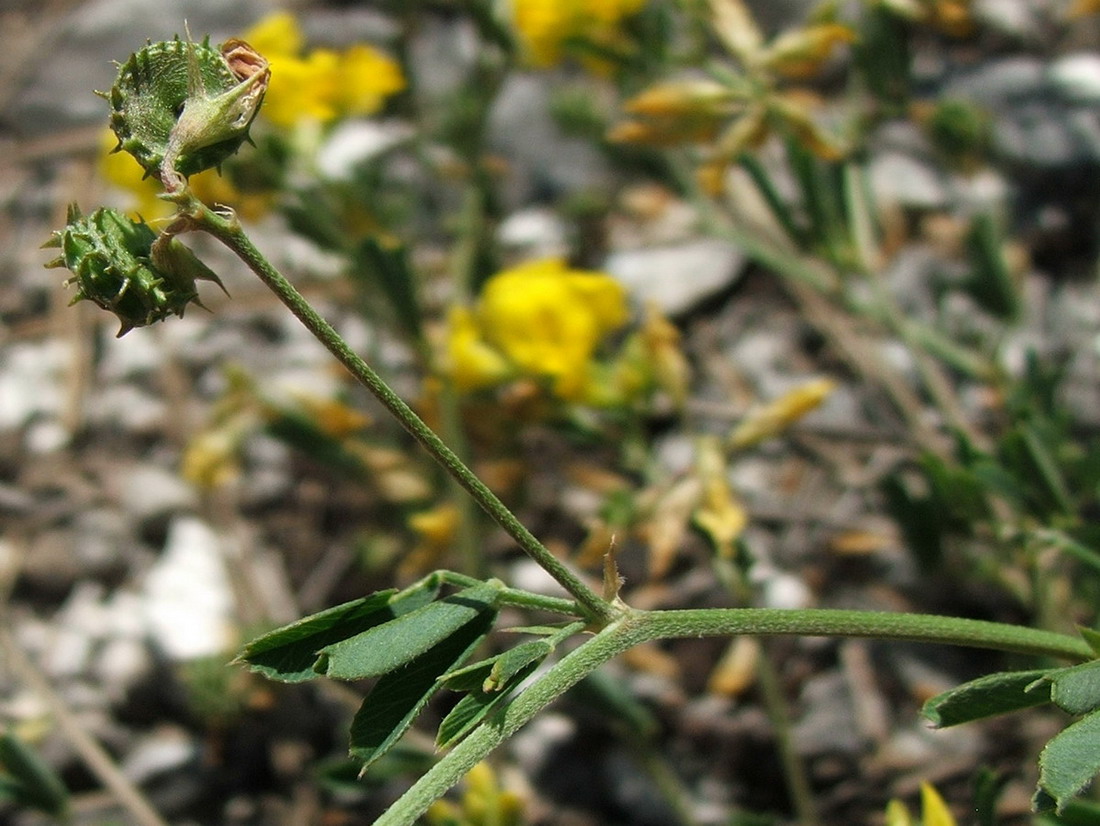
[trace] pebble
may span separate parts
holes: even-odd
[[[687,313],[703,301],[732,286],[739,278],[747,261],[745,254],[735,246],[719,239],[700,239],[670,246],[642,248],[614,252],[605,260],[604,269],[616,277],[628,290],[635,301],[642,305],[654,304],[667,316],[675,317]]]
[[[886,151],[873,156],[869,172],[872,190],[877,202],[882,205],[894,204],[915,209],[931,210],[944,208],[951,202],[947,181],[941,168],[926,160],[898,151]]]
[[[222,556],[219,537],[210,526],[194,516],[179,516],[171,522],[163,555],[148,572],[143,585],[143,611],[151,635],[160,650],[172,660],[183,661],[224,653],[235,641],[233,614],[234,598]]]
[[[181,478],[176,471],[151,463],[134,463],[119,474],[119,494],[122,507],[140,523],[146,523],[164,518],[174,513],[193,510],[198,504],[198,495],[195,489]]]

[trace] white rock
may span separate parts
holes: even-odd
[[[127,689],[150,670],[152,663],[147,646],[141,641],[135,639],[118,638],[107,641],[91,663],[98,684],[103,686],[115,698],[120,699],[124,697]]]
[[[763,600],[766,607],[788,609],[803,609],[811,606],[813,601],[812,595],[807,585],[797,577],[786,573],[776,573],[764,583]]]
[[[144,611],[150,634],[167,656],[177,660],[187,660],[222,653],[234,643],[233,593],[221,553],[219,537],[207,524],[195,517],[186,516],[175,519],[170,525],[168,539],[162,557],[149,571],[143,587]]]
[[[105,630],[107,613],[104,604],[104,588],[98,584],[87,582],[76,586],[55,617],[55,632],[43,655],[43,669],[53,677],[74,677],[84,672],[89,663],[93,647]]]
[[[537,207],[533,207],[512,213],[501,222],[498,229],[498,241],[506,248],[522,254],[526,258],[563,257],[568,253],[567,231],[565,224],[555,210]]]
[[[698,303],[732,285],[739,278],[746,260],[744,253],[732,244],[717,239],[705,239],[676,245],[619,251],[609,255],[603,267],[625,285],[634,298],[643,304],[653,302],[667,315],[675,316],[688,311]]]
[[[870,179],[875,201],[921,209],[937,209],[948,205],[949,197],[945,181],[934,166],[910,155],[899,152],[884,152],[872,159],[870,166]]]
[[[1092,53],[1077,53],[1064,56],[1053,62],[1048,69],[1048,77],[1063,93],[1066,98],[1075,102],[1090,104],[1100,102],[1100,55]]]
[[[142,464],[125,469],[120,494],[124,508],[140,520],[153,518],[175,512],[189,510],[197,506],[198,498],[194,489],[173,472],[153,464]]]
[[[411,125],[399,121],[349,120],[336,127],[321,146],[317,158],[317,166],[322,175],[333,180],[349,180],[358,166],[374,157],[378,156],[410,139],[414,132]]]
[[[110,425],[129,432],[149,432],[162,426],[169,411],[166,401],[143,390],[135,384],[131,383],[108,384],[90,397],[87,406],[87,418],[89,423],[97,425]]]
[[[57,417],[62,411],[65,399],[65,391],[62,384],[62,375],[71,358],[71,348],[58,338],[42,342],[20,342],[8,345],[0,354],[0,430],[18,428],[34,417]]]
[[[179,768],[196,758],[196,746],[194,740],[183,729],[171,728],[162,728],[143,740],[131,751],[127,754],[121,765],[122,772],[133,782],[139,783]]]

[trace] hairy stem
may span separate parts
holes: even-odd
[[[799,610],[747,608],[743,609],[696,609],[652,612],[632,611],[610,624],[563,659],[468,736],[415,783],[373,826],[412,826],[418,817],[492,750],[535,716],[539,711],[603,663],[639,643],[663,638],[736,634],[867,637],[959,645],[1083,661],[1093,655],[1084,640],[1057,633],[985,621],[930,615],[824,609]]]
[[[605,624],[615,615],[615,609],[603,600],[550,552],[516,517],[501,501],[381,378],[313,308],[285,277],[280,274],[254,246],[233,217],[222,217],[192,197],[186,196],[181,209],[193,227],[210,233],[235,253],[276,295],[304,325],[340,362],[401,424],[519,545],[574,597],[586,615],[597,624]]]

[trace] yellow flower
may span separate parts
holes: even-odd
[[[603,273],[567,269],[561,259],[547,259],[522,265],[497,274],[485,284],[476,312],[478,324],[487,341],[498,349],[522,372],[551,379],[556,394],[565,399],[578,399],[585,388],[590,362],[600,341],[627,321],[628,314],[625,291],[619,283]]]
[[[265,17],[246,32],[243,37],[254,49],[270,61],[279,56],[296,56],[301,52],[304,45],[303,36],[294,16],[288,12],[277,12]]]
[[[472,767],[464,780],[465,789],[458,803],[447,800],[436,801],[425,814],[426,821],[432,826],[459,824],[466,826],[518,826],[523,822],[523,801],[518,794],[502,787],[495,773],[487,763],[480,763]]]
[[[398,64],[374,49],[364,45],[354,45],[340,55],[339,68],[341,82],[338,86],[336,102],[338,110],[344,115],[372,115],[381,108],[386,98],[405,89],[405,80]]]
[[[405,79],[398,64],[369,45],[355,45],[342,52],[318,48],[303,55],[303,35],[293,14],[282,12],[267,16],[246,33],[243,38],[270,61],[272,76],[260,114],[279,127],[291,127],[303,121],[329,122],[341,117],[368,115],[378,112],[386,98],[405,88]]]
[[[277,193],[271,190],[257,191],[242,191],[236,187],[227,175],[221,173],[216,169],[208,169],[189,178],[189,185],[194,195],[209,206],[228,206],[234,209],[238,216],[247,220],[257,220],[269,212],[275,202]]]
[[[281,127],[291,127],[302,121],[326,122],[335,119],[339,114],[336,103],[340,87],[338,54],[331,50],[320,49],[312,51],[306,58],[284,55],[277,56],[271,59],[272,76],[261,112],[267,120]]]
[[[568,400],[580,400],[588,392],[591,363],[601,339],[627,322],[628,313],[625,291],[619,283],[603,273],[568,269],[559,258],[532,262],[498,273],[487,281],[475,309],[454,308],[449,319],[448,355],[450,375],[460,389],[474,389],[499,384],[518,374],[550,380],[555,395]]]
[[[497,385],[512,377],[514,373],[512,368],[502,354],[486,343],[482,338],[473,314],[468,307],[456,307],[451,310],[448,321],[447,355],[449,360],[448,372],[457,389],[467,392]]]
[[[542,68],[560,62],[569,40],[582,39],[603,43],[613,42],[617,38],[620,21],[641,9],[646,0],[512,0],[513,23],[529,62]]]

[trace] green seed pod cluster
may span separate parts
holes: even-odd
[[[119,147],[133,155],[149,174],[166,181],[175,176],[187,176],[218,165],[234,153],[248,137],[248,129],[259,108],[269,77],[268,62],[241,40],[230,40],[218,50],[209,45],[208,39],[198,43],[177,39],[147,44],[120,66],[118,78],[106,97],[112,106],[110,125],[119,140]]]
[[[121,322],[118,337],[134,328],[148,325],[172,315],[181,316],[191,302],[200,305],[195,280],[210,280],[222,286],[217,276],[204,265],[177,239],[166,235],[158,242],[156,233],[143,222],[135,222],[115,209],[101,208],[84,217],[75,205],[70,205],[67,227],[56,232],[44,246],[59,248],[62,254],[45,266],[50,267],[66,267],[74,273],[64,284],[78,286],[72,304],[86,299],[115,314]]]

